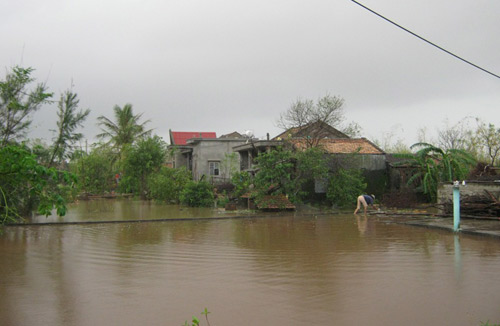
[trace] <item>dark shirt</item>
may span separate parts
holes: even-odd
[[[372,205],[374,201],[373,199],[374,198],[368,195],[363,195],[363,196],[365,200],[368,205]]]

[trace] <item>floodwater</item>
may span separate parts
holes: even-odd
[[[385,223],[381,218],[337,214],[312,216],[295,213],[288,216],[258,216],[228,219],[179,220],[108,224],[37,225],[5,227],[0,238],[0,325],[182,325],[194,316],[201,318],[201,325],[207,325],[200,312],[208,308],[210,325],[479,325],[500,323],[500,240],[493,238],[454,234],[450,232]],[[115,219],[112,211],[118,208],[124,219],[148,219],[150,213],[160,218],[161,205],[143,209],[140,214],[131,212],[130,201],[83,202],[69,210],[68,219],[75,221],[96,220],[100,214],[107,219]],[[202,213],[188,210],[178,216],[194,216]],[[164,206],[165,216],[171,216],[172,207]],[[95,205],[90,211],[80,206]]]

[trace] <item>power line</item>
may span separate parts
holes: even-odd
[[[462,61],[495,77],[500,79],[500,76],[485,69],[459,56],[447,50],[428,40],[411,31],[404,27],[385,17],[355,0],[351,0],[351,1],[369,11],[390,23],[407,32],[427,43],[456,58]]]

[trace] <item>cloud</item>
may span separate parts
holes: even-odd
[[[177,1],[116,1],[74,1],[48,0],[43,2],[23,0],[5,3],[0,8],[0,26],[9,32],[4,37],[0,60],[6,68],[19,64],[35,68],[37,80],[46,81],[52,92],[61,93],[73,83],[82,107],[93,110],[83,131],[90,141],[99,131],[95,119],[100,115],[112,117],[112,106],[132,103],[136,113],[143,112],[158,134],[168,139],[168,129],[215,131],[219,134],[252,129],[258,137],[281,132],[273,123],[297,98],[316,99],[328,93],[344,97],[346,101],[346,118],[360,123],[367,136],[376,138],[396,125],[401,125],[408,143],[414,142],[418,128],[426,126],[438,127],[444,119],[459,119],[468,114],[488,117],[492,123],[500,125],[499,118],[492,115],[500,100],[499,80],[480,71],[428,45],[349,1],[201,1],[197,0]],[[498,73],[500,46],[495,37],[500,25],[496,14],[500,9],[500,2],[481,0],[471,2],[463,0],[430,1],[365,0],[364,4],[436,43]],[[56,106],[52,104],[36,114],[33,135],[47,138],[48,125],[54,130]]]

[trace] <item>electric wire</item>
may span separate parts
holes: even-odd
[[[478,69],[495,77],[500,79],[500,76],[481,67],[455,54],[430,41],[409,30],[406,28],[389,19],[369,8],[355,0],[351,0],[351,1],[381,18],[403,30],[407,32],[425,42],[452,56]]]

